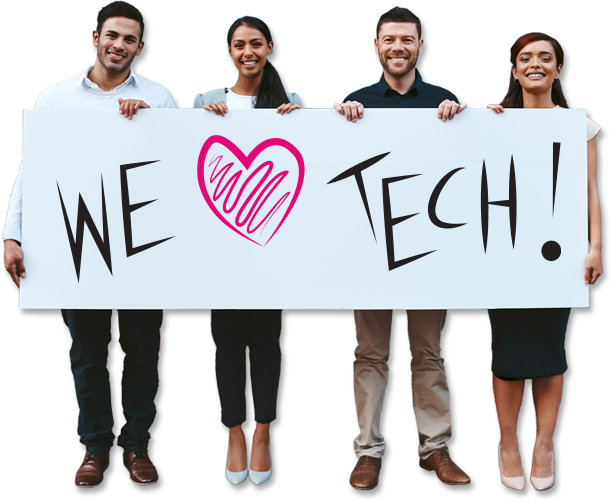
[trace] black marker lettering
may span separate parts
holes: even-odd
[[[466,224],[466,223],[453,224],[444,222],[439,219],[436,214],[436,206],[441,193],[446,184],[453,175],[460,170],[465,168],[457,168],[447,174],[439,181],[432,193],[429,201],[428,210],[429,218],[433,224],[440,228],[447,229],[457,228]]]
[[[391,152],[388,152],[383,154],[373,157],[354,166],[345,171],[327,183],[330,184],[340,181],[349,177],[354,176],[367,214],[374,237],[377,241],[375,234],[365,189],[362,176],[362,171],[372,166],[387,156]]]
[[[77,281],[80,281],[80,273],[84,232],[84,226],[86,224],[112,276],[112,268],[108,226],[103,182],[103,177],[101,181],[102,200],[103,238],[100,235],[80,193],[77,212],[76,235],[76,240],[71,229],[67,213],[58,183],[57,184],[63,215],[69,240],[72,255],[77,277]]]
[[[120,165],[121,175],[121,187],[124,229],[126,252],[127,257],[129,257],[153,247],[175,237],[170,237],[160,240],[135,247],[134,249],[133,244],[131,218],[131,213],[155,201],[153,200],[130,205],[129,198],[127,175],[127,170],[158,162],[155,161],[144,162]]]
[[[435,251],[431,251],[396,261],[395,260],[394,246],[393,227],[401,222],[418,215],[418,213],[394,218],[392,218],[392,214],[388,184],[418,176],[419,174],[382,179],[383,194],[384,221],[386,238],[387,256],[389,271],[393,270],[423,257]]]
[[[517,200],[516,181],[514,163],[512,155],[511,160],[509,182],[509,199],[507,200],[489,202],[488,193],[488,188],[485,161],[483,162],[481,186],[481,219],[483,244],[486,253],[487,247],[489,216],[489,205],[508,207],[509,211],[509,217],[512,242],[512,246],[515,247],[515,241],[517,217]]]

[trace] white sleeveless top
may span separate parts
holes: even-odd
[[[595,137],[598,134],[601,129],[601,127],[594,122],[588,118],[586,116],[587,120],[587,139],[588,141]],[[566,109],[556,105],[554,109]]]

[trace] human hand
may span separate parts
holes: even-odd
[[[142,100],[128,99],[125,100],[121,98],[118,99],[119,105],[119,112],[127,118],[131,120],[136,113],[139,108],[149,108],[151,107]]]
[[[277,108],[277,113],[278,113],[282,115],[286,113],[288,114],[289,113],[294,110],[298,109],[302,109],[300,105],[295,104],[287,103],[282,105]]]
[[[364,115],[364,108],[362,104],[356,101],[348,101],[342,104],[336,103],[334,107],[341,115],[345,115],[347,120],[356,123],[358,119],[362,119]]]
[[[487,108],[492,110],[497,114],[504,113],[505,110],[504,109],[501,105],[495,104],[490,104],[492,105],[488,105]]]
[[[438,118],[445,122],[448,120],[453,120],[454,116],[462,111],[467,107],[467,103],[460,104],[450,100],[446,99],[439,105],[438,110]]]
[[[207,104],[209,105],[204,105],[203,108],[204,109],[208,111],[212,111],[221,116],[224,117],[227,112],[228,114],[228,108],[226,104],[227,103],[220,101],[222,102],[218,102]]]
[[[4,241],[4,260],[6,269],[17,286],[20,287],[20,278],[22,279],[26,278],[26,272],[23,261],[24,259],[24,253],[21,247],[17,241],[9,239]]]
[[[602,265],[602,258],[600,250],[591,249],[588,254],[585,261],[585,284],[594,284],[603,272]]]

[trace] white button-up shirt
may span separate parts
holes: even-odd
[[[143,101],[152,108],[176,108],[174,101],[166,89],[160,85],[134,73],[131,69],[128,78],[120,85],[108,92],[101,89],[87,77],[94,66],[90,66],[80,75],[48,88],[40,95],[35,105],[34,110],[55,109],[119,109],[118,99],[138,99]],[[3,237],[3,240],[11,239],[21,242],[22,204],[22,163],[18,173],[10,200]]]

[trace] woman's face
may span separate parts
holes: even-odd
[[[522,48],[517,57],[513,73],[514,78],[518,80],[522,88],[527,91],[536,94],[551,92],[551,88],[555,79],[559,78],[561,72],[562,66],[557,63],[555,52],[550,42],[546,41],[537,41],[529,44]]]
[[[272,52],[273,46],[273,42],[267,42],[264,36],[259,30],[243,25],[235,29],[229,48],[229,53],[233,60],[241,75],[247,78],[253,78],[260,77],[268,57]]]

